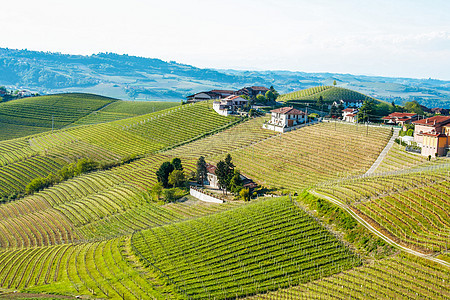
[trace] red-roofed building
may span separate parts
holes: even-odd
[[[205,184],[213,188],[219,188],[219,185],[217,176],[215,172],[217,168],[216,167],[216,166],[207,163],[206,168],[207,166],[207,182],[206,180]]]
[[[237,91],[237,95],[245,95],[251,98],[255,98],[256,96],[260,94],[265,95],[266,93],[269,89],[265,87],[261,86],[252,86],[250,87],[244,87],[244,88]]]
[[[343,121],[349,122],[356,123],[357,116],[358,110],[359,109],[351,108],[347,108],[342,111],[343,119]]]
[[[201,101],[205,101],[215,99],[222,99],[227,97],[231,95],[235,95],[236,93],[235,91],[231,90],[219,90],[214,90],[204,92],[200,92],[192,95],[187,96],[187,102],[189,103],[193,103]]]
[[[450,125],[450,116],[435,116],[430,118],[414,121],[413,124],[415,125],[414,136],[414,140],[418,145],[422,147],[421,154],[425,156],[432,155],[430,156],[440,155],[438,156],[446,155],[449,147]]]
[[[414,121],[418,119],[418,115],[414,113],[406,113],[394,112],[382,118],[385,124],[393,125],[397,125],[404,126],[405,124],[409,124]]]
[[[431,112],[435,114],[445,115],[449,115],[450,111],[449,109],[439,108],[433,108],[432,107]]]
[[[271,119],[268,123],[264,124],[264,128],[269,129],[280,132],[289,131],[286,129],[305,123],[307,119],[306,113],[292,107],[284,107],[272,110],[271,111]]]

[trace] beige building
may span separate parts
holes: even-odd
[[[446,155],[449,149],[450,123],[450,116],[435,116],[430,118],[419,120],[412,123],[415,125],[414,134],[414,140],[422,149],[421,154],[425,156],[429,156],[430,155],[434,157],[436,155],[441,156]]]

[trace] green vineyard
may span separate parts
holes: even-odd
[[[421,251],[440,251],[450,249],[450,186],[448,174],[450,168],[440,168],[432,171],[414,172],[398,175],[387,176],[345,181],[340,184],[328,185],[317,189],[320,193],[350,204],[354,211],[373,224],[390,235],[399,242]]]
[[[342,100],[366,100],[372,98],[365,95],[355,91],[343,88],[338,87],[326,86],[320,86],[285,94],[280,96],[276,101],[287,102],[314,102],[318,100],[321,95],[324,102],[330,102]]]
[[[407,152],[395,143],[373,175],[365,175],[377,159],[392,135],[390,128],[322,122],[282,134],[261,128],[270,115],[253,118],[218,115],[209,101],[182,105],[165,102],[129,102],[88,94],[64,94],[15,100],[0,104],[0,298],[31,299],[79,298],[86,299],[438,299],[450,299],[450,194],[449,165],[446,157],[429,161]],[[225,194],[226,203],[211,203],[211,198],[189,196],[189,185],[198,185],[204,167],[198,160],[201,155],[218,167],[215,175],[224,177],[230,184],[226,191],[207,186],[208,195]],[[337,99],[367,99],[365,95],[341,88],[321,86],[280,96],[283,101],[316,101],[320,95],[326,101]],[[169,190],[161,186],[161,164],[180,158],[186,181]],[[244,202],[246,190],[238,194],[240,180],[217,163],[230,153],[235,168],[261,186],[249,192],[251,200]]]
[[[89,114],[96,110],[98,110],[116,100],[100,96],[87,94],[77,94],[65,94],[27,98],[20,99],[3,103],[0,103],[0,124],[3,128],[4,124],[9,127],[10,131],[2,130],[0,136],[0,140],[10,139],[39,132],[51,130],[52,126],[56,129],[64,127]],[[27,127],[31,129],[31,132],[26,131]]]
[[[248,295],[309,281],[345,270],[361,263],[355,255],[304,211],[296,207],[287,197],[265,200],[229,211],[215,215],[135,233],[132,238],[133,248],[149,266],[166,278],[167,282],[177,287],[178,292],[191,299],[224,299]]]
[[[280,300],[299,299],[412,299],[450,299],[450,288],[448,282],[450,279],[450,273],[448,269],[444,269],[440,266],[422,259],[403,254],[397,256],[372,263],[325,278],[310,283],[297,286],[287,289],[283,289],[267,294],[246,298],[251,300],[262,299]]]
[[[97,111],[95,111],[86,116],[79,119],[70,125],[71,127],[75,126],[84,125],[88,125],[109,122],[128,118],[151,113],[177,106],[179,105],[179,103],[173,102],[149,102],[127,101],[115,101]]]

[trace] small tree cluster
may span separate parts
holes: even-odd
[[[230,191],[237,196],[242,189],[242,184],[241,175],[239,171],[235,169],[235,167],[232,161],[232,157],[228,153],[224,161],[219,161],[217,165],[216,173],[218,180],[219,185],[221,189],[225,192]]]
[[[156,172],[157,180],[161,183],[164,188],[167,188],[171,186],[176,187],[181,186],[186,180],[186,176],[185,176],[181,162],[180,158],[174,158],[171,163],[167,161],[162,163],[160,167]]]
[[[55,174],[51,173],[46,177],[38,177],[31,180],[29,184],[25,188],[25,193],[30,194],[55,184],[74,177],[97,169],[101,166],[99,163],[87,158],[82,158],[75,162],[64,166]]]

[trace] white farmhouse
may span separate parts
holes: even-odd
[[[263,128],[270,129],[279,132],[284,132],[289,131],[299,125],[306,123],[307,119],[306,113],[302,111],[296,109],[292,107],[283,107],[271,111],[271,120],[263,125]]]
[[[214,101],[213,104],[213,108],[217,113],[221,115],[226,116],[234,114],[239,110],[237,109],[242,109],[248,102],[249,101],[241,97],[235,95],[231,95],[219,101]]]
[[[356,123],[356,119],[358,111],[357,109],[353,108],[347,108],[342,111],[343,119],[343,121],[354,123]]]
[[[219,184],[217,176],[215,172],[217,168],[216,167],[216,166],[209,164],[207,164],[207,178],[204,184],[213,188],[219,189]]]

